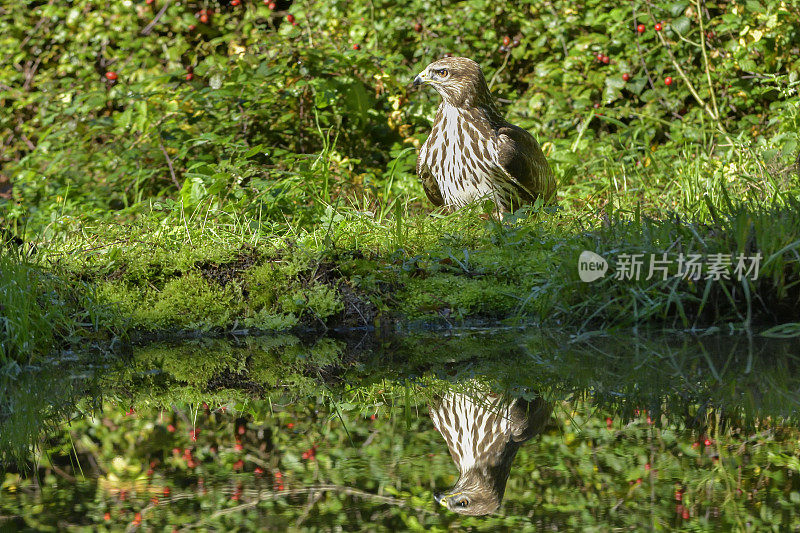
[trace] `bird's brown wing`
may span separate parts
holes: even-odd
[[[538,143],[530,133],[523,129],[509,123],[498,129],[498,149],[499,163],[510,176],[531,198],[525,198],[523,193],[523,199],[529,201],[541,196],[546,203],[553,198],[556,187],[555,178]]]
[[[530,401],[519,398],[515,401],[510,410],[510,437],[513,442],[523,442],[542,432],[550,419],[552,409],[552,405],[540,397]]]
[[[426,152],[426,147],[423,148],[418,157],[416,169],[417,173],[427,197],[436,207],[444,205],[444,200],[438,185],[428,166],[424,161],[424,155]]]

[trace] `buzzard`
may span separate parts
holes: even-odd
[[[442,97],[430,135],[420,151],[417,163],[417,172],[427,196],[434,205],[458,208],[480,199],[491,199],[499,212],[511,211],[540,197],[546,202],[552,199],[556,188],[555,178],[538,143],[530,133],[505,121],[495,105],[480,66],[471,59],[460,57],[446,57],[430,64],[414,79],[414,85],[431,85]]]
[[[485,515],[496,511],[501,504],[513,460],[521,444],[542,431],[551,414],[551,405],[540,398],[530,402],[520,398],[510,400],[494,394],[482,394],[470,396],[460,393],[450,392],[431,408],[430,414],[435,427],[445,439],[452,458],[461,474],[454,487],[444,493],[435,495],[436,501],[454,512],[467,515]]]

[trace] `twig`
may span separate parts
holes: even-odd
[[[166,159],[172,180],[176,187],[180,192],[181,186],[179,182],[176,177],[171,159],[168,154],[162,142],[160,134],[158,140],[160,148],[162,152]]]
[[[160,19],[164,14],[168,8],[172,0],[166,0],[162,7],[151,22],[145,26],[141,32],[141,35],[149,35],[153,28],[155,24],[157,24]]]
[[[646,64],[641,48],[640,41],[639,33],[637,30],[636,40],[636,44],[638,53],[642,66],[652,90],[655,92],[655,86]],[[636,0],[632,0],[633,21],[635,25],[637,23],[636,10]]]
[[[507,65],[509,58],[510,58],[511,50],[509,49],[505,56],[504,61],[500,68],[496,71],[492,77],[488,85],[490,91],[498,75],[504,70]]]
[[[698,13],[698,17],[700,25],[701,42],[701,46],[703,57],[705,70],[709,87],[709,91],[714,111],[719,120],[719,112],[716,101],[714,88],[711,79],[709,62],[706,50],[706,38],[703,19],[703,10],[701,4],[701,0],[696,0],[696,2]]]
[[[718,115],[714,111],[702,97],[698,93],[685,72],[677,61],[669,44],[663,36],[661,32],[655,32],[660,41],[667,51],[671,62],[678,73],[695,99],[712,119],[715,121],[717,126],[732,146],[736,146],[728,134],[724,126],[721,122]],[[648,15],[654,24],[656,20],[648,4]]]

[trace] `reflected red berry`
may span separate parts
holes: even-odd
[[[640,33],[644,33],[646,30],[646,26],[643,24],[639,24],[637,27],[637,31]]]
[[[231,0],[231,2],[230,2],[232,6],[236,6],[240,5],[240,0]]]
[[[630,74],[626,73],[623,73],[622,77],[623,81],[628,82],[630,78]]]
[[[662,25],[660,23],[656,23],[654,27],[655,31],[661,31],[662,29]]]
[[[671,76],[670,78],[669,76],[664,79],[664,83],[668,86],[672,84],[673,80]]]
[[[295,20],[296,20],[294,15],[292,14],[288,14],[286,17],[286,19],[289,23],[294,24]]]

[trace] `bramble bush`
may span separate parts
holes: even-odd
[[[637,1],[615,7],[599,0],[498,4],[484,0],[432,3],[419,1],[197,2],[78,1],[16,3],[0,8],[0,42],[8,54],[0,66],[1,222],[19,233],[76,215],[102,218],[109,212],[132,216],[156,202],[179,202],[189,210],[201,205],[299,225],[318,223],[329,204],[386,210],[396,198],[422,198],[413,170],[416,148],[426,136],[437,97],[409,90],[409,81],[429,62],[445,54],[470,56],[481,64],[507,116],[533,132],[542,143],[562,184],[562,204],[599,207],[611,201],[608,189],[627,189],[657,212],[678,207],[697,211],[703,193],[717,194],[722,187],[764,198],[786,188],[798,148],[798,73],[800,69],[800,2]],[[686,177],[689,168],[699,169],[690,183]]]

